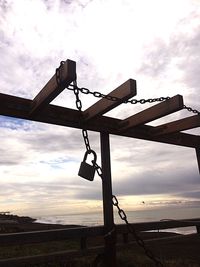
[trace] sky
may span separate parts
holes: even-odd
[[[79,86],[107,94],[130,78],[137,80],[137,99],[172,96],[179,94],[183,96],[185,105],[200,110],[199,100],[200,68],[200,2],[193,0],[145,0],[53,0],[0,0],[0,92],[25,98],[33,99],[54,74],[61,61],[68,59],[76,61],[77,67],[77,81]],[[96,175],[93,182],[88,182],[77,175],[85,150],[81,130],[0,116],[0,211],[10,211],[14,213],[32,216],[102,211],[102,190],[100,178]],[[200,180],[195,149],[122,137],[110,136],[113,191],[119,199],[121,206],[126,210],[152,209],[158,207],[200,207]],[[123,119],[148,107],[150,104],[140,105],[123,104],[105,115]],[[76,109],[75,98],[72,91],[65,90],[51,103],[62,106]],[[148,124],[155,125],[193,115],[183,110]],[[91,146],[97,153],[99,165],[101,162],[99,133],[89,132]],[[98,100],[92,96],[80,95],[84,110]],[[199,127],[186,132],[199,135]]]

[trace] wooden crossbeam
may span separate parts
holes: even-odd
[[[136,81],[132,79],[130,79],[128,80],[110,93],[107,95],[116,98],[116,101],[109,100],[105,98],[103,98],[87,109],[83,112],[83,116],[85,121],[89,120],[96,117],[96,116],[104,114],[122,103],[122,102],[127,100],[132,97],[136,95]]]
[[[59,71],[60,75],[59,80],[60,78],[60,85],[57,84],[57,81],[56,74],[52,77],[44,87],[33,100],[31,107],[30,115],[34,115],[37,113],[53,100],[53,99],[61,93],[64,89],[66,87],[73,81],[76,79],[76,62],[68,59],[63,63],[65,64],[61,64]]]
[[[8,95],[4,94],[0,94],[0,115],[9,116],[24,119],[57,125],[65,126],[69,127],[82,129],[83,125],[80,124],[80,115],[79,111],[67,108],[57,106],[49,104],[43,111],[32,118],[28,115],[31,109],[32,100],[22,98]],[[105,132],[116,135],[140,139],[145,140],[171,144],[188,147],[196,148],[200,148],[200,136],[193,135],[184,133],[180,133],[172,134],[164,136],[152,136],[150,133],[154,130],[154,126],[142,125],[128,131],[121,133],[119,131],[118,126],[123,120],[108,117],[104,116],[100,116],[93,120],[84,123],[84,128],[94,131],[99,132]]]
[[[147,123],[160,118],[167,115],[177,111],[183,108],[183,98],[181,95],[177,95],[163,102],[146,109],[136,114],[129,117],[121,122],[119,126],[120,127],[120,131],[125,131],[134,127],[140,125]]]
[[[190,117],[189,117],[178,120],[168,123],[160,125],[154,128],[152,134],[156,136],[158,135],[162,135],[174,133],[186,130],[192,129],[198,127],[200,127],[200,117],[199,115],[195,115]]]

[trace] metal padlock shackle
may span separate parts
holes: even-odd
[[[91,149],[90,149],[86,151],[84,156],[83,161],[86,161],[88,154],[91,154],[92,153],[94,157],[94,160],[92,160],[92,163],[96,163],[97,157],[97,155],[95,151]]]
[[[90,149],[86,151],[82,162],[81,163],[78,174],[79,176],[90,181],[93,181],[96,169],[96,164],[97,156],[95,152],[96,151],[94,151]],[[94,159],[92,161],[92,165],[91,165],[86,162],[87,158],[88,155],[92,153],[94,157]]]

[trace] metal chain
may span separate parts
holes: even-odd
[[[123,209],[122,210],[119,206],[119,203],[117,197],[114,195],[112,195],[112,202],[113,206],[116,206],[118,210],[118,213],[120,217],[126,224],[128,230],[134,237],[138,245],[143,248],[144,251],[147,257],[151,259],[155,264],[156,267],[164,267],[164,266],[154,255],[151,250],[147,248],[145,244],[143,239],[139,236],[135,230],[133,225],[128,222],[127,216]],[[95,168],[99,176],[102,178],[102,168],[97,164],[95,164]],[[109,232],[108,235],[110,234]]]
[[[182,107],[190,112],[193,112],[195,114],[200,115],[200,112],[198,110],[194,109],[192,109],[192,108],[185,105]]]
[[[164,266],[154,255],[151,250],[147,248],[145,244],[143,239],[138,235],[133,225],[128,222],[127,216],[123,209],[122,210],[119,206],[119,203],[117,198],[114,194],[112,197],[112,202],[115,207],[117,207],[118,211],[118,213],[120,217],[126,224],[128,231],[132,234],[135,239],[137,244],[141,247],[142,247],[147,257],[151,259],[155,264],[156,267],[162,267]]]
[[[76,106],[80,113],[81,113],[82,109],[82,103],[79,97],[79,90],[77,88],[77,83],[78,82],[74,81],[74,93],[76,97]],[[91,150],[89,139],[88,135],[88,131],[84,129],[82,129],[82,134],[86,148],[87,152],[89,150]],[[80,116],[80,120],[81,122],[81,118]]]
[[[74,89],[74,93],[76,97],[76,106],[80,113],[81,113],[82,107],[82,103],[79,97],[79,90],[77,86],[77,81],[74,81],[73,83]],[[86,129],[82,129],[82,135],[84,140],[85,146],[87,151],[91,150],[90,142],[89,140],[88,131]],[[92,264],[93,267],[97,267],[98,266],[100,262],[104,261],[104,253],[101,253],[96,256]],[[94,166],[96,171],[98,175],[102,178],[102,168],[95,162]],[[81,115],[80,117],[80,123],[81,121]]]
[[[75,80],[74,83],[74,93],[76,97],[76,105],[77,109],[81,112],[82,108],[82,103],[79,97],[79,91],[77,86],[77,82]],[[89,150],[91,150],[90,142],[89,140],[88,131],[86,129],[82,129],[82,134],[84,141],[87,152]],[[96,170],[98,175],[102,178],[102,169],[96,162],[95,165],[95,170]]]
[[[80,88],[76,87],[76,91],[77,90],[84,94],[90,94],[94,96],[95,97],[100,98],[104,98],[111,101],[117,101],[121,99],[113,96],[103,94],[97,91],[91,91],[87,88],[84,87]],[[138,99],[132,99],[124,101],[123,102],[123,103],[136,104],[142,104],[149,103],[162,102],[171,98],[169,96],[167,97],[152,98],[146,99],[142,99],[136,100]],[[200,112],[197,110],[192,108],[185,105],[182,107],[190,112],[192,112],[195,114],[200,115]],[[70,90],[74,90],[74,86],[72,85],[71,85],[66,89]]]
[[[77,81],[74,81],[73,84],[74,89],[73,90],[76,97],[76,106],[80,113],[81,113],[82,109],[82,103],[79,97],[79,90],[77,86]],[[87,152],[89,150],[91,150],[91,148],[88,135],[88,131],[86,129],[82,129],[82,134],[86,148]],[[81,121],[81,115],[80,117],[80,123]]]
[[[116,101],[120,100],[120,98],[113,96],[103,94],[97,91],[91,91],[87,88],[84,87],[80,88],[76,87],[76,89],[80,91],[81,93],[86,94],[90,94],[94,96],[95,97],[100,98],[104,98],[111,101]],[[158,98],[142,99],[138,100],[136,99],[132,99],[124,101],[123,102],[123,103],[138,104],[138,103],[143,104],[147,103],[160,102],[170,99],[170,97],[160,97]],[[69,85],[67,89],[70,90],[74,91],[74,87],[73,85]]]
[[[77,85],[77,81],[73,81],[74,90],[73,90],[76,97],[76,106],[79,111],[80,113],[82,109],[82,103],[79,97],[79,91]]]
[[[141,104],[149,103],[160,102],[170,99],[170,97],[160,97],[158,98],[154,98],[144,99],[136,100],[138,99],[133,99],[125,101],[123,103],[138,104],[138,103]]]

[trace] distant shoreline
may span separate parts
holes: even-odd
[[[83,227],[80,225],[75,225],[71,224],[67,225],[61,224],[47,223],[43,223],[37,222],[37,219],[26,216],[21,216],[15,215],[8,213],[0,213],[0,233],[7,233],[18,232],[37,231],[44,230],[57,229],[68,228]]]

